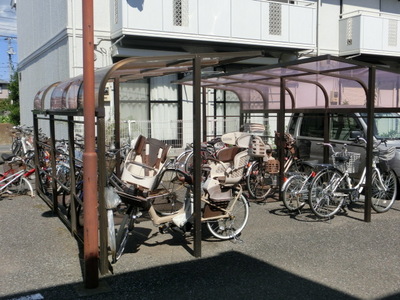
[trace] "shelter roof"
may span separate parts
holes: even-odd
[[[299,60],[287,63],[253,68],[233,73],[202,77],[201,86],[207,88],[228,90],[236,93],[240,100],[242,107],[242,111],[268,111],[281,109],[281,90],[285,92],[284,108],[288,110],[305,109],[339,109],[357,107],[358,110],[366,107],[368,91],[372,88],[375,94],[375,108],[399,108],[400,73],[381,67],[358,62],[329,55]],[[184,79],[179,83],[191,85],[193,81]]]
[[[236,94],[239,98],[243,112],[281,110],[293,110],[314,108],[319,109],[338,109],[349,108],[353,106],[366,108],[369,90],[375,90],[375,108],[399,108],[400,73],[384,68],[337,57],[327,55],[318,57],[302,59],[287,63],[252,68],[230,73],[206,75],[202,76],[200,85],[204,88],[228,90]],[[104,92],[106,84],[111,80],[117,80],[121,82],[178,73],[187,73],[194,70],[194,60],[198,58],[199,68],[213,67],[239,61],[253,57],[262,56],[262,51],[240,52],[198,54],[152,57],[134,57],[125,59],[107,67],[95,70],[95,84],[96,108],[104,106]],[[67,109],[80,109],[83,105],[83,77],[79,76],[62,82],[57,82],[42,88],[35,96],[34,105],[35,110],[61,111]],[[176,83],[185,85],[194,85],[194,79],[190,76]],[[45,107],[46,97],[49,98],[50,107]]]

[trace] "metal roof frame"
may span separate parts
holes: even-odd
[[[201,257],[201,224],[200,220],[201,174],[201,89],[209,88],[230,90],[237,94],[240,100],[242,113],[251,112],[278,112],[278,131],[284,132],[284,118],[285,112],[323,111],[324,113],[340,111],[364,111],[371,117],[375,111],[400,111],[399,102],[400,73],[376,66],[327,55],[280,64],[253,68],[225,74],[202,76],[201,72],[203,68],[229,64],[254,57],[263,56],[263,52],[252,51],[248,52],[213,53],[152,57],[133,57],[122,60],[112,65],[95,71],[95,104],[98,132],[99,210],[105,210],[104,195],[105,177],[105,150],[104,139],[105,133],[104,92],[108,81],[114,82],[114,98],[116,102],[115,118],[116,148],[120,148],[119,139],[119,82],[178,73],[192,72],[191,78],[181,80],[176,83],[193,85],[194,145],[194,171],[195,227],[194,256]],[[53,83],[40,89],[34,99],[34,116],[43,114],[53,116],[60,115],[69,116],[82,115],[84,98],[83,87],[83,76],[78,76],[63,82]],[[356,102],[351,98],[347,99],[347,104],[330,102],[329,96],[330,88],[341,84],[351,84],[363,93]],[[367,149],[367,166],[372,165],[372,118],[368,118]],[[371,217],[370,189],[367,189],[365,212],[365,221],[369,222]],[[107,234],[107,220],[100,219],[100,234],[103,242]],[[393,97],[387,101],[383,87],[392,86]],[[107,252],[101,256],[103,272],[106,265]],[[368,166],[367,179],[371,180],[372,172]],[[50,101],[50,107],[46,108],[46,99]],[[325,141],[329,135],[325,132]],[[279,157],[283,162],[283,153]],[[358,101],[364,99],[360,106]]]

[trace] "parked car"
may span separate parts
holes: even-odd
[[[323,162],[323,146],[317,144],[323,142],[324,130],[324,114],[318,113],[296,113],[292,115],[288,125],[288,131],[295,138],[299,157],[307,161],[314,161]],[[362,113],[342,113],[344,114],[332,113],[329,118],[330,126],[329,138],[331,142],[336,145],[338,151],[341,145],[347,144],[349,151],[361,153],[359,171],[354,177],[360,177],[366,161],[365,149],[365,145],[361,144],[355,144],[350,138],[350,133],[356,131],[360,133],[362,137],[367,138],[367,115]],[[379,140],[386,139],[388,147],[393,146],[397,148],[396,155],[389,163],[399,180],[400,174],[400,114],[392,112],[386,112],[384,113],[375,113],[374,118],[374,140]]]

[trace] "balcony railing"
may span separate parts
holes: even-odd
[[[316,41],[316,6],[314,1],[286,1],[240,0],[158,0],[135,1],[117,0],[111,5],[112,27],[112,38],[116,39],[123,35],[130,35],[152,37],[157,37],[231,43],[251,44],[282,47],[308,49],[314,49]]]
[[[356,11],[343,15],[339,23],[339,50],[341,55],[371,54],[375,55],[400,56],[400,42],[399,38],[400,28],[400,17],[398,14],[378,13],[366,11]]]

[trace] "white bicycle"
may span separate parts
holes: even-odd
[[[358,184],[354,185],[350,173],[356,173],[357,162],[360,158],[360,154],[346,151],[348,146],[344,145],[342,151],[338,152],[334,151],[332,144],[326,143],[322,143],[322,145],[330,147],[333,153],[333,165],[321,171],[315,176],[310,185],[309,196],[309,202],[311,209],[315,215],[321,218],[328,218],[336,214],[342,208],[352,202],[358,201],[361,193],[366,185],[366,166],[364,169]],[[394,157],[396,149],[392,147],[382,150],[377,147],[386,141],[382,141],[374,147],[373,152],[371,194],[371,201],[372,207],[376,212],[380,213],[388,211],[392,206],[396,198],[397,192],[397,178],[395,173],[388,166],[385,162],[389,161]],[[355,142],[366,142],[365,138],[357,137]]]

